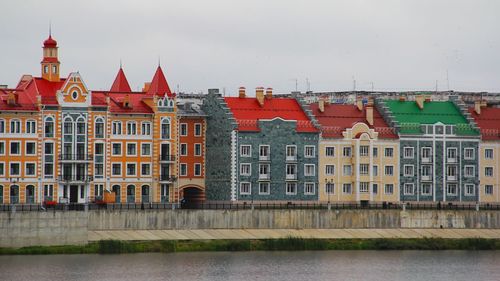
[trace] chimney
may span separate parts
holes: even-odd
[[[244,87],[239,87],[239,98],[244,98],[246,97],[246,93],[244,92],[246,92],[246,88]]]
[[[122,102],[123,107],[126,108],[132,108],[130,101],[130,98],[128,94],[124,97],[124,98]]]
[[[421,95],[417,95],[416,97],[415,95],[415,101],[418,107],[422,110],[424,107],[425,96]]]
[[[12,92],[8,92],[10,93],[7,96],[7,104],[11,106],[13,106],[17,104],[18,97],[17,93]]]
[[[406,97],[404,96],[399,96],[399,101],[402,102],[406,101]]]
[[[366,120],[369,125],[372,126],[374,125],[373,108],[373,105],[369,104],[370,105],[367,105],[365,109],[366,111]]]
[[[482,100],[476,100],[474,104],[474,110],[478,116],[479,115],[481,114],[481,109],[482,107],[486,107],[487,106],[487,102]]]
[[[272,93],[273,89],[272,88],[268,88],[267,87],[266,92],[265,98],[267,99],[271,99],[272,97]]]
[[[325,105],[325,101],[324,99],[320,99],[318,103],[318,108],[320,112],[324,112]]]
[[[149,82],[145,82],[143,87],[142,92],[147,92],[149,90],[151,83]]]
[[[356,105],[358,109],[358,110],[362,111],[363,109],[363,107],[362,98],[358,96],[357,98],[356,96]]]
[[[259,104],[262,108],[264,105],[264,88],[262,87],[257,87],[256,90],[256,98],[259,103]]]

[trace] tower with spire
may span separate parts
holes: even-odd
[[[57,41],[51,37],[51,31],[49,28],[49,36],[43,43],[43,58],[41,62],[41,68],[42,78],[49,81],[54,82],[60,82],[60,63],[58,59],[58,52]]]

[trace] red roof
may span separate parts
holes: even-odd
[[[111,87],[110,91],[115,92],[132,92],[132,91],[126,77],[122,68],[120,67],[119,71]]]
[[[375,131],[379,133],[379,138],[397,138],[397,137],[392,128],[389,127],[375,107],[373,107],[374,126],[369,126],[366,120],[366,112],[364,107],[360,112],[356,105],[348,104],[325,104],[324,112],[319,112],[318,103],[309,104],[313,114],[321,126],[321,129],[323,137],[338,138],[343,138],[342,132],[360,122],[364,123],[370,127],[375,129]]]
[[[475,111],[473,107],[468,109],[470,113],[479,127],[481,132],[481,138],[484,140],[500,140],[500,108],[488,107],[481,107],[481,114],[478,115]]]
[[[170,89],[164,74],[160,66],[159,65],[155,73],[152,81],[147,92],[148,95],[152,95],[156,94],[160,96],[169,95],[167,96],[172,97],[173,95]]]
[[[0,89],[0,111],[38,111],[38,107],[36,105],[36,99],[34,99],[29,95],[26,94],[24,90],[20,89]],[[7,101],[10,93],[14,93],[17,97],[16,98],[16,105],[9,105]]]
[[[318,132],[295,98],[280,98],[274,97],[270,99],[265,99],[264,105],[260,106],[256,98],[225,97],[224,99],[238,123],[238,130],[243,131],[259,131],[258,124],[258,120],[271,120],[275,118],[279,118],[291,121],[297,121],[297,132]]]
[[[110,97],[110,113],[127,114],[138,114],[153,113],[153,111],[145,102],[144,104],[144,99],[152,98],[147,96],[142,92],[131,92],[125,93],[119,92],[97,91],[92,91],[92,105],[106,105],[106,96]],[[123,102],[128,95],[129,107],[125,107]]]
[[[53,47],[57,47],[57,41],[52,38],[50,34],[48,38],[43,42],[45,48],[46,47],[53,48]]]

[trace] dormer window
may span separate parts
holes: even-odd
[[[73,91],[72,94],[73,101],[74,99],[75,101],[78,97],[78,92],[77,91]]]

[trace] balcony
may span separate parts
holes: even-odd
[[[421,162],[422,163],[432,163],[432,158],[428,157],[422,157]]]
[[[176,181],[176,177],[171,175],[160,175],[159,181],[162,182],[172,182]]]
[[[170,163],[175,161],[175,155],[161,154],[159,158],[159,161],[162,162],[166,162]]]
[[[260,155],[259,157],[259,161],[270,161],[270,156],[268,155]]]
[[[447,163],[457,163],[457,158],[455,157],[448,157],[447,159]]]
[[[79,182],[84,183],[93,181],[93,176],[91,175],[59,175],[58,177],[58,181],[63,182]]]
[[[64,162],[74,161],[85,162],[89,162],[93,160],[93,155],[89,154],[59,154],[59,161]]]
[[[297,174],[286,174],[286,180],[297,180]]]
[[[289,156],[291,155],[287,155],[286,157],[286,161],[289,162],[297,162],[297,156],[295,155]]]
[[[455,175],[447,175],[446,178],[447,181],[457,181],[457,176]]]
[[[259,174],[259,180],[270,180],[270,174]]]
[[[422,175],[421,178],[422,181],[431,181],[432,180],[430,175],[424,175],[426,176]]]

